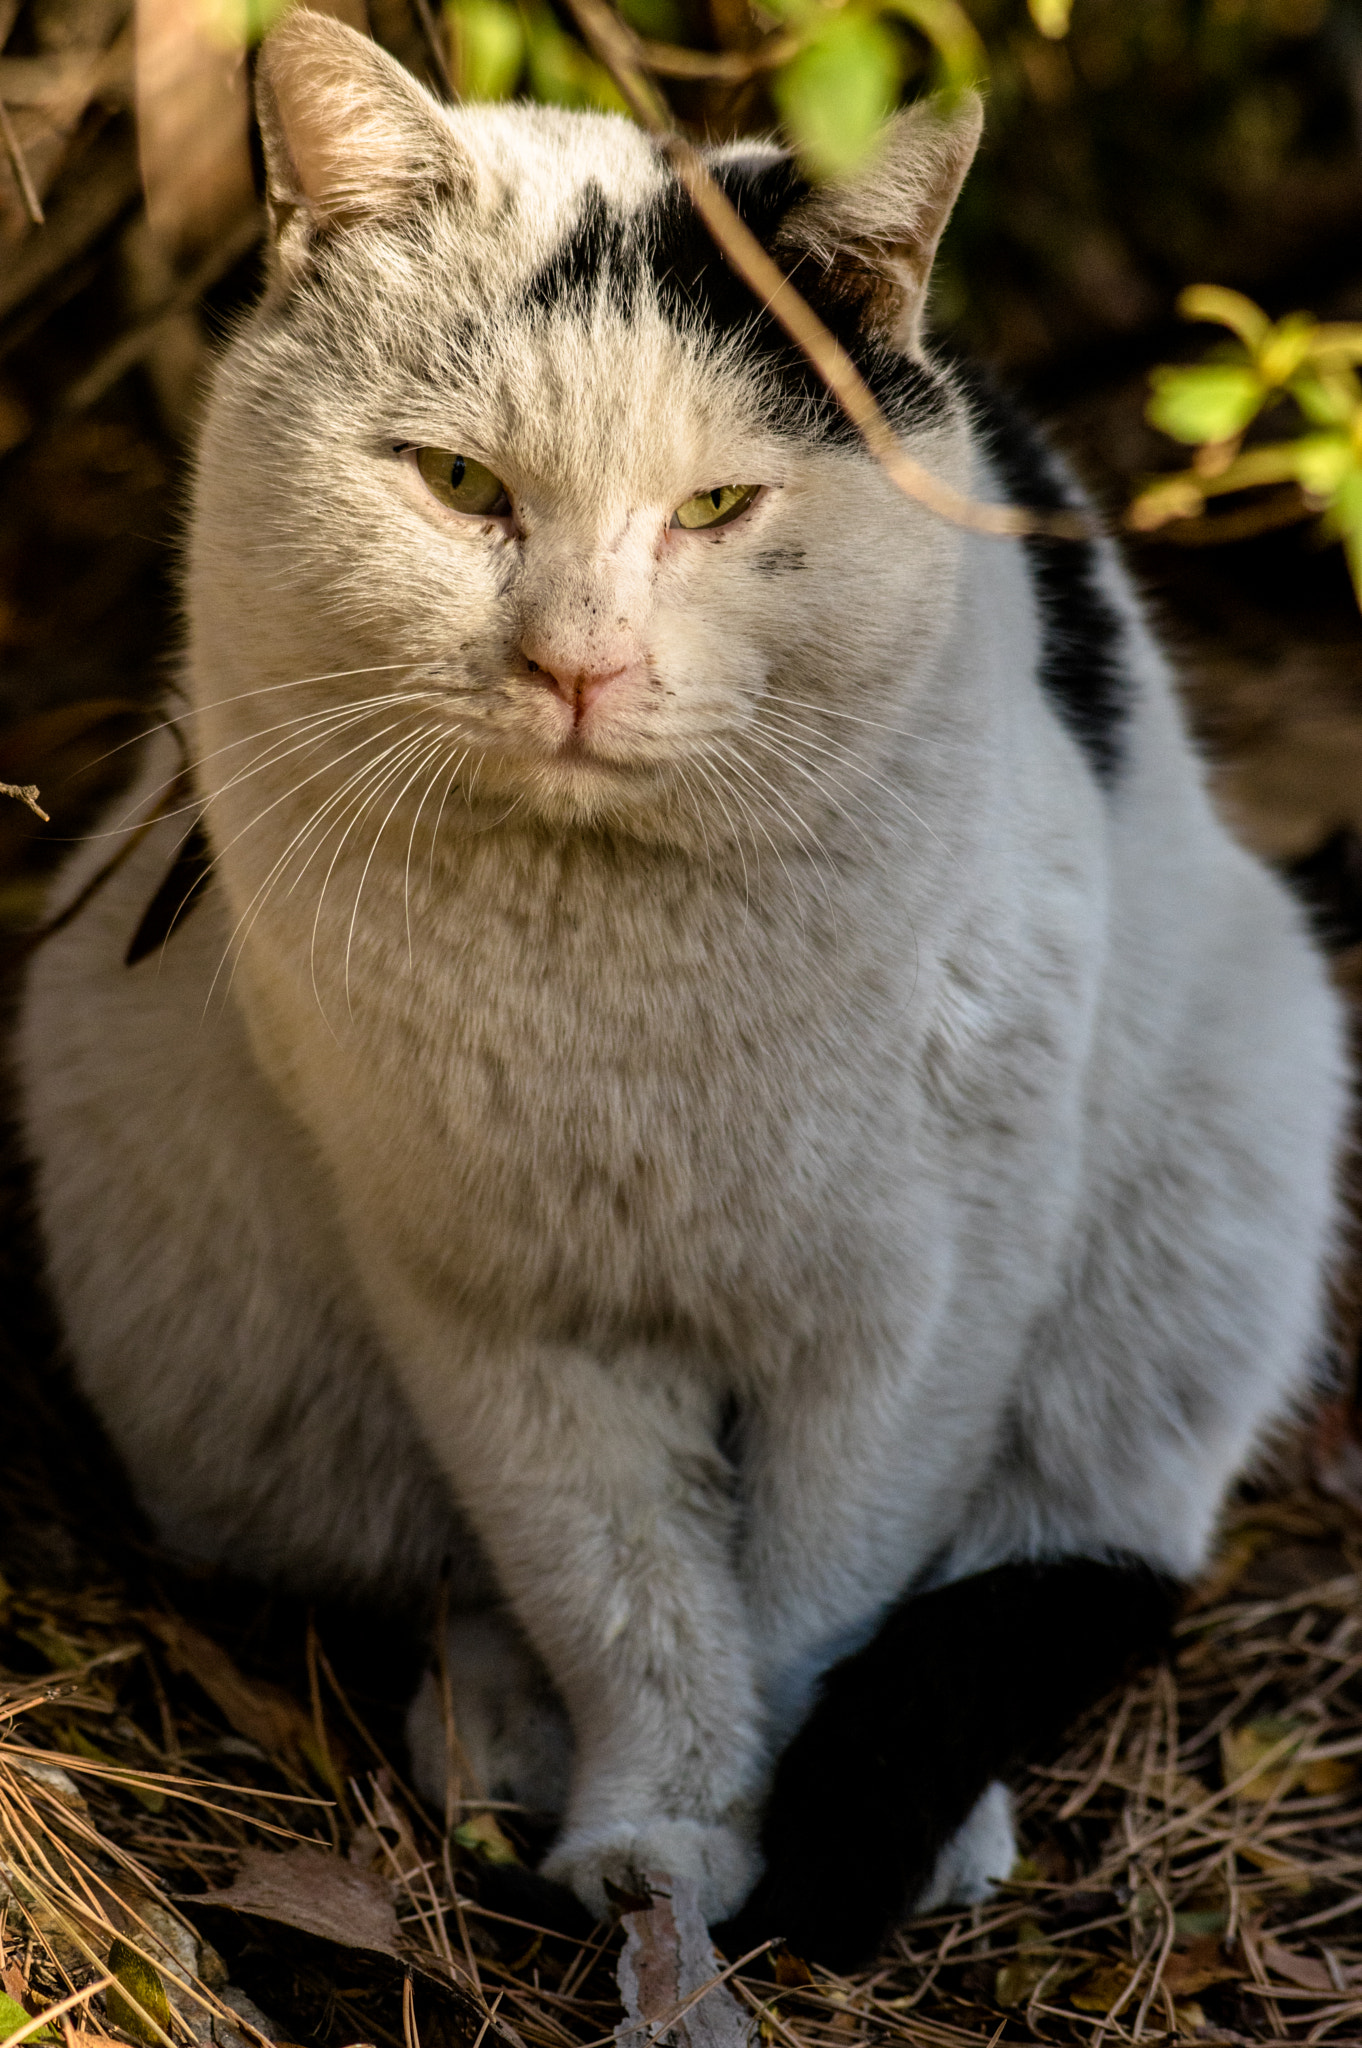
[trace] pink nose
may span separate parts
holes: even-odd
[[[574,723],[580,723],[587,709],[609,684],[625,674],[628,664],[623,663],[610,668],[598,667],[579,668],[561,660],[556,663],[534,658],[526,653],[526,667],[574,711]]]

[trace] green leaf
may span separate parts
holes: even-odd
[[[505,0],[447,0],[445,11],[450,30],[460,95],[473,99],[494,100],[510,97],[516,86],[525,60],[525,30],[519,10]]]
[[[1235,333],[1248,349],[1257,350],[1271,333],[1271,323],[1265,313],[1244,295],[1225,287],[1203,284],[1186,287],[1177,300],[1177,310],[1184,319],[1223,325]]]
[[[4,2040],[22,2028],[29,2025],[32,2016],[15,2000],[6,1994],[0,1992],[0,2041]],[[56,2035],[51,2025],[45,2026],[29,2036],[28,2040],[43,2042],[56,2040]]]
[[[1320,433],[1303,436],[1294,443],[1294,458],[1297,477],[1303,488],[1315,497],[1333,499],[1340,493],[1347,479],[1358,472],[1359,453],[1350,436],[1344,433]]]
[[[1234,438],[1250,423],[1265,401],[1267,391],[1256,368],[1252,364],[1210,363],[1185,367],[1162,366],[1151,372],[1152,395],[1145,412],[1150,423],[1176,440],[1191,444],[1214,443]]]
[[[958,0],[880,0],[881,11],[897,14],[910,23],[932,44],[936,56],[937,86],[949,96],[987,79],[989,70],[987,52],[980,35]]]
[[[1318,325],[1311,314],[1297,313],[1283,318],[1260,345],[1256,353],[1259,368],[1266,382],[1273,384],[1284,384],[1294,375],[1311,351],[1311,347]]]
[[[1348,428],[1359,407],[1359,392],[1351,373],[1334,374],[1307,369],[1291,380],[1288,390],[1310,424],[1320,428]]]
[[[1354,469],[1351,475],[1345,478],[1330,509],[1330,523],[1341,535],[1350,575],[1358,603],[1362,608],[1362,469]]]
[[[877,19],[849,10],[830,16],[817,34],[773,79],[772,94],[800,160],[815,176],[830,177],[847,173],[861,163],[897,97],[900,80],[899,52],[891,34]]]
[[[260,41],[288,6],[290,0],[203,0],[200,17],[210,39],[221,46],[236,49],[252,46]]]
[[[116,1938],[109,1951],[108,1966],[117,1981],[105,1991],[105,2007],[108,2020],[146,2048],[156,2048],[170,2028],[171,2016],[168,1998],[159,1971],[127,1942]]]
[[[485,1812],[475,1815],[453,1830],[453,1839],[462,1847],[478,1855],[481,1860],[493,1864],[518,1864],[520,1860],[518,1853],[502,1830],[493,1813]]]
[[[607,71],[577,42],[560,28],[547,7],[535,7],[527,18],[530,88],[538,100],[571,108],[591,108],[628,113],[628,109]]]
[[[1060,39],[1068,33],[1073,0],[1028,0],[1029,13],[1034,24],[1041,35],[1051,39]]]

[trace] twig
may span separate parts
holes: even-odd
[[[669,110],[649,75],[645,48],[606,0],[567,0],[589,47],[609,72],[637,120],[656,140],[723,256],[806,357],[899,490],[953,524],[984,535],[1007,538],[1034,536],[1071,540],[1092,539],[1094,527],[1084,513],[1068,510],[1049,512],[974,501],[907,454],[852,359],[754,235],[708,171],[698,151],[675,132]]]
[[[45,214],[35,188],[15,129],[7,107],[0,99],[0,130],[31,222],[36,226],[44,225]]]
[[[639,46],[641,59],[650,73],[656,76],[739,84],[787,62],[799,48],[798,38],[784,32],[777,32],[751,50],[702,51],[666,42],[642,40]]]
[[[448,54],[429,0],[414,0],[414,6],[424,39],[440,80],[449,99],[454,100],[458,98],[449,62]]]
[[[38,800],[40,795],[39,786],[35,784],[17,785],[6,782],[0,782],[0,794],[9,796],[21,802],[43,822],[50,822],[49,814],[42,809]],[[4,113],[0,105],[0,114]]]

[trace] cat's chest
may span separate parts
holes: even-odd
[[[855,941],[849,906],[834,919],[798,900],[792,875],[757,901],[697,868],[527,845],[497,859],[475,847],[412,902],[412,948],[408,958],[402,891],[379,879],[349,949],[351,1005],[322,945],[322,1006],[304,996],[283,1026],[296,1040],[287,1066],[310,1096],[307,1118],[379,1219],[398,1217],[410,1255],[491,1297],[517,1287],[572,1322],[595,1304],[665,1320],[685,1296],[712,1298],[721,1268],[735,1290],[781,1262],[777,1244],[857,1224],[827,1190],[855,1161],[859,1187],[874,1184],[873,1159],[904,1107],[885,1086],[901,1058],[907,988],[895,987],[894,946]]]

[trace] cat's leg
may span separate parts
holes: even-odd
[[[946,1907],[973,1904],[986,1900],[996,1885],[1008,1876],[1018,1858],[1012,1798],[1006,1784],[994,1779],[978,1797],[967,1816],[939,1851],[931,1877],[913,1899],[913,1911],[925,1915]]]
[[[1116,1682],[1130,1657],[1155,1651],[1167,1632],[1177,1591],[1172,1581],[1139,1564],[1074,1559],[1054,1564],[1009,1564],[901,1602],[868,1645],[827,1672],[810,1716],[780,1760],[760,1835],[766,1871],[740,1913],[718,1933],[730,1956],[780,1934],[796,1952],[836,1968],[849,1968],[872,1954],[903,1912],[976,1899],[1011,1866],[1010,1806],[998,1778],[1021,1757],[1057,1739],[1074,1716]]]
[[[453,1616],[445,1627],[441,1672],[427,1674],[412,1704],[407,1721],[407,1738],[415,1784],[437,1809],[443,1806],[449,1774],[466,1768],[473,1778],[463,1792],[511,1801],[537,1814],[559,1817],[567,1805],[573,1744],[566,1713],[542,1666],[509,1616],[498,1610],[485,1610]]]
[[[755,1875],[753,1802],[764,1776],[765,1756],[741,1593],[731,1559],[734,1525],[731,1470],[716,1448],[716,1397],[669,1361],[645,1353],[603,1360],[582,1350],[525,1339],[516,1346],[460,1335],[458,1320],[393,1263],[377,1272],[379,1232],[368,1229],[363,1253],[409,1396],[523,1629],[569,1711],[576,1753],[564,1830],[544,1867],[596,1912],[607,1909],[606,1879],[627,1885],[650,1868],[692,1878],[711,1918],[735,1907]]]

